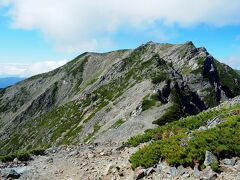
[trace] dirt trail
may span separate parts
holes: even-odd
[[[61,149],[57,148],[53,148],[48,151],[48,155],[44,156],[38,156],[34,157],[33,156],[34,160],[29,162],[28,167],[32,169],[22,174],[20,178],[22,180],[30,180],[34,179],[45,180],[60,180],[58,179],[67,180],[81,180],[110,179],[121,179],[125,180],[129,179],[134,179],[134,174],[128,161],[129,155],[136,151],[136,148],[125,148],[120,151],[116,149],[118,147],[109,147],[105,146],[99,147],[86,146],[82,146],[77,148],[62,147]]]

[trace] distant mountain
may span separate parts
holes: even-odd
[[[4,88],[9,86],[12,85],[16,84],[16,83],[21,81],[25,78],[15,77],[7,77],[5,78],[0,78],[0,88]]]
[[[236,72],[240,74],[240,70],[236,70]]]

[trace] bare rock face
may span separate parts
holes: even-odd
[[[220,102],[240,94],[240,75],[230,68],[214,59],[205,48],[196,48],[191,41],[183,44],[161,44],[150,42],[135,49],[114,51],[107,53],[84,53],[65,65],[53,71],[35,76],[25,80],[13,86],[0,90],[0,155],[6,154],[22,150],[28,150],[37,147],[57,147],[64,144],[97,143],[118,144],[135,135],[150,129],[185,116],[196,114],[208,108],[217,106]],[[161,120],[167,110],[175,110],[174,116],[165,120]],[[220,122],[214,121],[210,126]]]

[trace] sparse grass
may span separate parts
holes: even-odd
[[[124,123],[126,122],[121,119],[117,120],[111,127],[111,129],[116,129]]]
[[[45,155],[45,149],[34,149],[30,151],[20,152],[12,154],[11,154],[0,156],[0,161],[5,162],[12,161],[16,158],[21,161],[26,161],[30,159],[32,155]]]
[[[94,137],[95,134],[100,130],[101,126],[99,124],[95,124],[93,127],[93,132],[87,135],[87,136],[84,140],[84,142],[87,142]]]
[[[148,95],[143,98],[142,105],[142,111],[145,111],[156,105],[159,100],[158,94],[151,94],[153,95]]]
[[[153,100],[144,99],[142,103],[142,111],[144,111],[151,108],[151,107],[155,106],[156,102]]]
[[[167,73],[160,73],[156,74],[156,75],[152,77],[152,83],[154,84],[158,84],[168,79],[167,75],[165,74]]]

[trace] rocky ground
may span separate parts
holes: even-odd
[[[61,179],[66,180],[93,180],[97,179],[108,180],[122,180],[145,179],[163,179],[167,180],[174,179],[213,179],[240,180],[240,158],[225,159],[220,161],[220,166],[223,171],[222,173],[217,173],[212,170],[209,164],[216,160],[215,156],[210,152],[206,152],[205,164],[206,166],[205,170],[199,171],[197,167],[191,168],[190,167],[186,168],[182,166],[176,167],[169,167],[166,162],[161,162],[153,167],[146,169],[140,167],[133,171],[129,162],[128,161],[129,156],[139,148],[134,148],[122,147],[115,144],[103,144],[105,145],[94,144],[90,145],[84,145],[76,147],[63,146],[61,147],[48,149],[45,156],[34,156],[29,162],[21,162],[16,159],[13,162],[0,164],[0,171],[1,179],[13,179],[30,180],[34,179],[45,180],[57,180]]]
[[[14,174],[12,171],[9,175],[10,170],[15,170],[15,174],[21,174],[20,179],[70,179],[87,179],[121,179],[133,179],[134,175],[129,163],[128,160],[129,155],[135,151],[134,147],[130,149],[126,148],[122,150],[117,150],[115,145],[100,145],[96,146],[96,145],[85,145],[77,147],[70,147],[64,146],[57,148],[52,148],[47,150],[45,156],[37,156],[33,157],[33,160],[23,163],[16,160],[14,162],[6,164],[2,164],[1,171],[3,177],[1,178],[6,178],[6,176],[11,176],[10,174]]]
[[[201,171],[199,167],[182,167],[184,166],[173,167],[169,166],[166,162],[159,160],[159,163],[152,167],[146,169],[139,167],[132,171],[131,165],[128,160],[130,156],[140,148],[141,148],[147,144],[142,144],[137,147],[125,147],[114,142],[106,142],[104,143],[98,143],[82,144],[78,146],[65,146],[53,147],[46,150],[44,156],[33,156],[32,159],[26,162],[22,162],[15,158],[13,162],[3,163],[0,162],[0,180],[10,179],[31,180],[35,179],[44,180],[115,180],[132,180],[136,179],[171,180],[191,179],[214,180],[240,180],[240,157],[234,157],[230,159],[226,159],[220,160],[210,152],[206,150],[204,165],[206,166]],[[203,131],[214,127],[217,125],[222,123],[221,118],[218,116],[208,121],[206,126],[202,126],[196,131]],[[227,104],[230,106],[240,102],[240,96],[239,96],[216,107],[219,108]],[[210,166],[210,164],[217,162],[219,162],[220,172],[218,173],[214,172]],[[192,136],[190,132],[189,137]]]

